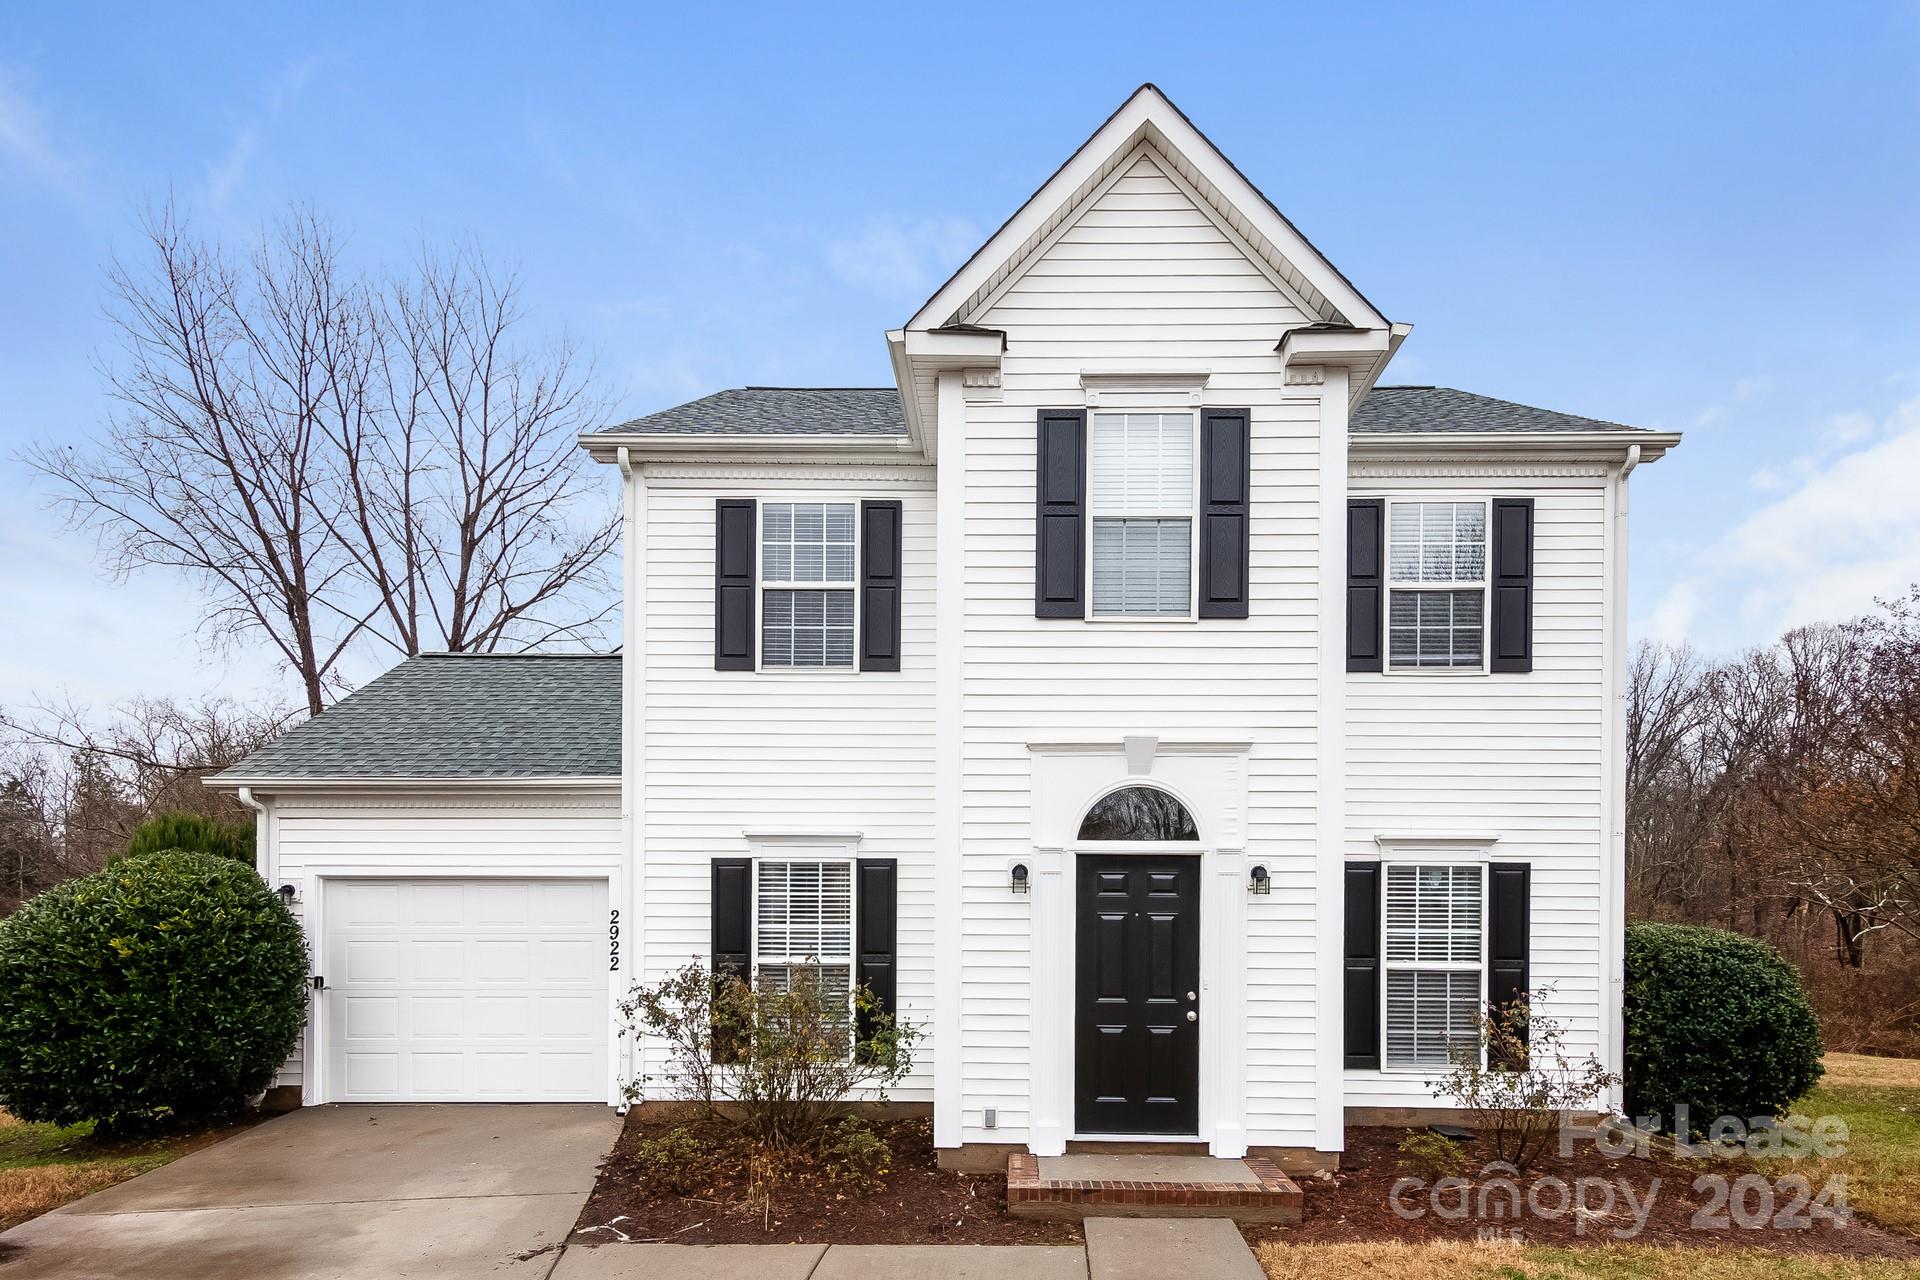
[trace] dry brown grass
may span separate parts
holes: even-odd
[[[1270,1280],[1910,1280],[1916,1272],[1911,1262],[1854,1260],[1832,1257],[1787,1256],[1754,1251],[1709,1251],[1612,1245],[1577,1250],[1498,1243],[1443,1242],[1422,1244],[1388,1243],[1302,1245],[1268,1242],[1257,1247],[1257,1255]]]
[[[0,1229],[5,1229],[133,1176],[142,1170],[122,1163],[94,1162],[79,1164],[55,1164],[0,1170]]]
[[[1897,1058],[1841,1053],[1827,1053],[1823,1060],[1826,1072],[1820,1083],[1822,1087],[1837,1087],[1920,1088],[1920,1058]]]

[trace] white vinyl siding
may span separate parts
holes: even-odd
[[[711,952],[711,860],[722,857],[780,860],[779,851],[758,847],[748,832],[861,833],[846,855],[897,859],[897,995],[900,1014],[922,1025],[931,1023],[933,903],[933,493],[931,468],[912,465],[794,464],[771,460],[756,464],[654,463],[647,465],[644,549],[636,558],[647,592],[637,640],[645,655],[640,712],[647,762],[632,801],[638,817],[635,857],[645,978],[654,982]],[[851,504],[850,496],[902,500],[901,671],[855,679],[775,678],[740,681],[714,671],[714,501],[747,494],[764,503]],[[900,1101],[929,1102],[934,1049],[927,1050],[892,1097]],[[659,1077],[662,1051],[650,1041],[635,1069]]]
[[[1193,414],[1095,412],[1091,420],[1092,603],[1094,616],[1188,616],[1191,612],[1191,575],[1196,439]]]
[[[1032,971],[1032,904],[1007,890],[1009,863],[1033,858],[1030,821],[1037,806],[1028,742],[1073,733],[1248,740],[1245,810],[1231,815],[1273,876],[1273,891],[1249,917],[1245,971],[1246,1137],[1254,1145],[1312,1146],[1316,1087],[1316,849],[1320,443],[1318,402],[1287,386],[1273,353],[1276,333],[1314,319],[1260,270],[1150,155],[1144,153],[1085,207],[975,321],[1008,333],[1001,402],[966,404],[964,473],[955,495],[965,504],[961,831],[962,1135],[967,1142],[1022,1142],[1031,1123],[1032,1035],[1030,992],[1049,976]],[[1174,627],[1150,615],[1066,628],[1034,618],[1035,419],[1038,409],[1084,403],[1083,370],[1207,368],[1207,402],[1247,407],[1251,413],[1250,618]],[[1106,391],[1088,418],[1123,409],[1155,414],[1170,408],[1164,392],[1120,402]],[[983,1108],[997,1108],[997,1128],[983,1127]],[[1203,827],[1223,815],[1195,812]]]
[[[1468,464],[1354,465],[1351,486],[1355,496],[1467,502],[1488,494],[1534,498],[1533,672],[1500,680],[1411,678],[1395,674],[1355,673],[1347,676],[1347,856],[1377,858],[1381,833],[1414,837],[1462,832],[1497,834],[1493,857],[1532,865],[1531,987],[1553,989],[1545,1010],[1565,1027],[1574,1053],[1603,1052],[1598,1015],[1602,1000],[1618,998],[1617,975],[1602,965],[1604,903],[1617,886],[1604,883],[1604,804],[1606,784],[1606,549],[1611,530],[1604,467],[1577,463],[1477,474]],[[1346,1074],[1346,1103],[1356,1107],[1431,1107],[1437,1105],[1418,1071],[1353,1071]]]
[[[856,530],[856,503],[761,503],[762,668],[852,667],[854,658]]]
[[[1386,1067],[1445,1066],[1477,1041],[1477,1019],[1482,1003],[1484,949],[1483,869],[1480,865],[1389,864],[1385,867],[1384,960],[1386,983],[1385,1018]]]
[[[1391,668],[1480,669],[1484,662],[1486,608],[1487,508],[1485,502],[1395,501],[1388,506],[1388,660]]]

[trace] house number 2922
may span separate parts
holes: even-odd
[[[620,914],[618,909],[613,909],[610,914],[609,935],[609,971],[618,971],[620,964]]]

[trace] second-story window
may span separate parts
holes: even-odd
[[[1193,414],[1096,412],[1091,419],[1091,596],[1093,617],[1189,617],[1192,613],[1192,565],[1196,435]]]
[[[765,502],[761,504],[762,668],[850,668],[854,665],[856,503]]]
[[[1485,502],[1393,501],[1388,508],[1388,584],[1387,651],[1391,669],[1438,668],[1478,670],[1484,665],[1487,562],[1487,510]]]

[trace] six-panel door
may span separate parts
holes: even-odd
[[[1077,856],[1076,1131],[1082,1134],[1196,1134],[1198,1118],[1199,862],[1198,856],[1094,855]]]

